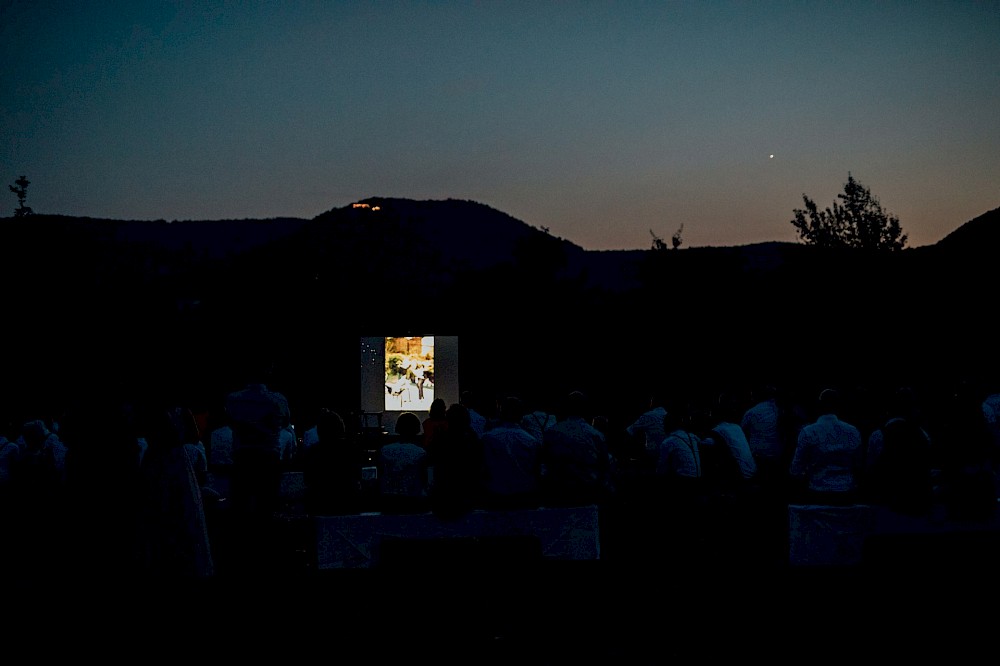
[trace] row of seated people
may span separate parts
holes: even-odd
[[[578,392],[567,398],[564,413],[527,412],[519,398],[505,397],[487,432],[484,419],[462,402],[449,407],[437,399],[423,423],[412,412],[400,415],[392,441],[373,450],[363,440],[350,436],[340,415],[326,409],[298,445],[289,426],[282,427],[279,459],[285,468],[304,471],[310,513],[339,513],[363,510],[417,511],[452,502],[487,507],[590,502],[605,503],[626,486],[669,490],[676,498],[688,486],[709,493],[746,496],[750,491],[779,489],[788,502],[844,504],[864,501],[885,502],[907,511],[920,511],[945,493],[968,492],[973,485],[983,497],[978,506],[988,514],[995,492],[989,471],[979,483],[944,483],[925,429],[916,426],[911,393],[900,391],[887,412],[893,415],[866,437],[867,446],[862,446],[860,430],[835,415],[844,408],[838,391],[826,390],[819,396],[815,423],[801,423],[776,446],[774,395],[767,395],[744,412],[724,393],[714,411],[677,405],[654,407],[625,430],[629,436],[645,436],[646,445],[631,461],[640,474],[623,475],[625,453],[615,447],[616,437],[596,418],[589,418],[586,396]],[[225,427],[211,433],[212,468],[231,469],[232,429]],[[560,449],[555,443],[565,430],[571,430],[571,442]],[[962,444],[975,448],[975,436],[964,434]],[[461,480],[461,493],[450,488],[456,475]],[[974,498],[953,498],[957,508]],[[448,432],[448,419],[460,421]],[[464,498],[444,501],[451,494]]]
[[[327,439],[341,442],[313,451],[321,424],[306,431],[301,441],[296,440],[285,397],[254,383],[228,397],[228,418],[243,430],[244,456],[266,448],[277,470],[297,469],[308,473],[311,497],[342,492],[321,490],[325,486],[378,490],[386,505],[428,504],[432,486],[449,484],[451,459],[434,450],[438,441],[446,441],[448,412],[457,418],[466,410],[470,423],[452,429],[459,432],[473,431],[477,438],[463,463],[477,503],[531,503],[546,494],[546,501],[603,501],[613,489],[638,479],[669,479],[676,486],[691,478],[705,477],[703,485],[727,490],[768,486],[790,491],[789,501],[828,503],[881,500],[895,503],[893,493],[911,493],[909,501],[927,505],[929,487],[960,493],[974,486],[985,497],[996,491],[988,485],[996,450],[995,436],[986,431],[994,421],[980,419],[979,395],[961,400],[972,406],[947,431],[932,438],[915,412],[913,392],[901,391],[894,395],[883,424],[865,433],[844,419],[838,391],[824,391],[817,403],[816,422],[779,425],[783,416],[772,393],[743,411],[726,393],[711,410],[678,403],[655,405],[624,430],[626,435],[644,440],[639,450],[624,451],[615,432],[594,416],[582,393],[573,395],[582,404],[558,415],[538,410],[527,412],[521,400],[508,398],[493,420],[486,440],[485,418],[461,402],[449,408],[439,398],[422,424],[408,413],[396,422],[395,441],[373,458],[369,446],[350,435],[338,413],[325,412]],[[228,493],[234,458],[233,425],[213,429],[207,437],[188,411],[182,436],[196,475],[209,496]],[[0,486],[10,477],[11,462],[51,453],[59,475],[65,476],[66,446],[44,421],[26,422],[21,437],[3,444]],[[559,450],[554,444],[533,448],[532,441],[544,444],[547,432],[558,423],[549,440],[572,428],[574,449]],[[979,467],[981,478],[978,484],[948,482],[947,473]],[[411,463],[426,468],[420,484],[402,479],[395,469],[411,470]],[[146,440],[139,434],[135,451],[140,463]],[[273,403],[273,413],[263,420],[257,410]],[[561,470],[572,467],[585,481],[569,478]],[[626,465],[640,474],[630,476],[621,473]],[[377,476],[377,484],[364,481],[364,474]],[[522,430],[533,437],[525,446]],[[208,484],[210,470],[218,486]],[[330,506],[332,499],[312,502]],[[414,443],[423,453],[406,446]]]
[[[827,387],[805,411],[778,400],[772,387],[742,411],[731,394],[721,393],[713,411],[698,404],[656,402],[627,428],[630,433],[645,435],[645,457],[655,466],[673,466],[688,477],[714,477],[711,485],[772,493],[787,503],[846,505],[860,503],[885,504],[905,513],[924,513],[935,503],[946,503],[953,518],[987,518],[993,515],[998,495],[997,474],[1000,469],[1000,437],[994,404],[1000,395],[980,395],[970,384],[960,383],[946,402],[939,406],[938,420],[930,422],[920,408],[919,397],[912,386],[902,386],[889,394],[870,423],[858,424],[843,391]]]
[[[498,420],[480,434],[473,426],[473,412],[460,402],[447,406],[442,399],[435,400],[426,419],[421,420],[415,412],[403,412],[396,418],[393,435],[376,444],[348,432],[343,415],[333,410],[321,409],[315,428],[307,430],[294,456],[281,456],[280,470],[301,470],[305,488],[305,511],[317,515],[376,511],[392,513],[433,511],[443,516],[458,516],[474,508],[513,509],[550,505],[599,504],[607,501],[612,489],[612,460],[603,434],[585,418],[586,397],[578,391],[568,397],[566,415],[543,441],[521,427],[524,405],[518,397],[507,397],[502,403]],[[212,432],[210,449],[214,476],[227,476],[236,472],[238,465],[214,454],[231,446],[231,428],[224,426]]]
[[[436,401],[423,423],[414,413],[402,413],[395,423],[394,440],[378,447],[371,461],[364,441],[351,436],[338,412],[325,411],[317,421],[314,440],[299,445],[291,429],[287,400],[258,381],[226,397],[230,449],[216,443],[216,429],[205,439],[189,409],[173,407],[167,412],[176,432],[165,437],[162,412],[151,435],[183,452],[200,492],[201,510],[213,514],[262,514],[277,507],[283,470],[301,469],[306,485],[306,511],[317,515],[366,511],[403,512],[432,510],[443,516],[457,516],[473,508],[503,508],[590,503],[614,507],[647,503],[653,513],[671,502],[676,514],[689,498],[724,498],[731,508],[768,483],[788,489],[781,500],[844,503],[871,500],[897,504],[899,509],[920,512],[930,502],[945,501],[958,517],[990,517],[996,506],[996,458],[979,395],[963,395],[951,430],[939,434],[947,454],[929,452],[927,432],[898,424],[915,422],[906,403],[866,437],[839,416],[838,391],[825,391],[816,405],[816,421],[798,423],[774,457],[754,445],[760,437],[753,417],[765,400],[742,412],[732,403],[720,401],[715,412],[686,409],[678,403],[656,407],[625,429],[627,435],[643,439],[637,468],[626,465],[619,432],[597,417],[585,394],[576,391],[565,397],[557,414],[529,410],[517,397],[505,397],[490,422],[461,402],[448,406]],[[143,468],[150,436],[134,429],[135,416],[124,412],[106,415],[77,412],[67,425],[65,448],[44,443],[60,439],[42,427],[26,428],[22,440],[42,443],[38,451],[51,450],[59,474],[97,483],[102,478],[125,494],[130,485],[126,471]],[[231,486],[221,491],[210,482],[212,474],[228,468]],[[100,466],[119,456],[121,477],[113,482]],[[655,426],[644,434],[638,423],[644,419]],[[94,477],[66,472],[83,469],[83,462]],[[110,446],[131,439],[128,449]]]

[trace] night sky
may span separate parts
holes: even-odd
[[[143,220],[309,217],[371,196],[477,200],[588,249],[649,249],[653,233],[667,240],[682,227],[685,247],[797,240],[791,220],[805,193],[822,208],[831,205],[851,173],[899,218],[912,247],[935,243],[962,224],[1000,205],[1000,2],[705,2],[90,2],[34,0],[0,2],[0,171],[7,185],[24,173],[31,182],[26,203],[37,213]],[[11,215],[18,201],[9,191],[2,215]]]

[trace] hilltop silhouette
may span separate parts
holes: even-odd
[[[565,382],[590,381],[606,367],[625,377],[659,371],[674,379],[776,372],[775,368],[858,375],[870,372],[994,372],[989,259],[1000,235],[1000,208],[965,223],[937,244],[881,256],[778,242],[743,246],[592,252],[483,204],[460,200],[426,201],[373,197],[305,219],[125,221],[38,214],[0,220],[0,256],[9,372],[5,390],[13,399],[94,382],[133,383],[154,376],[182,382],[198,376],[202,390],[211,391],[231,376],[244,354],[263,341],[286,356],[289,379],[327,399],[334,390],[353,391],[358,335],[433,333],[463,335],[463,372],[488,375],[503,349],[504,371],[517,378],[541,372],[557,373]],[[483,313],[509,311],[507,322],[482,326]]]

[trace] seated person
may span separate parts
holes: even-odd
[[[402,412],[397,419],[395,425],[395,432],[398,437],[397,441],[383,445],[379,451],[377,460],[380,503],[383,512],[392,513],[419,513],[429,509],[427,496],[429,463],[427,452],[421,445],[421,421],[414,412]]]

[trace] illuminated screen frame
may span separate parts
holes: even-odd
[[[399,336],[362,337],[360,341],[361,379],[361,410],[367,413],[382,413],[388,418],[383,420],[383,427],[390,426],[400,412],[411,411],[423,416],[428,412],[431,400],[442,397],[448,406],[458,401],[460,394],[458,376],[458,336],[412,336]],[[424,380],[424,400],[419,399],[417,364],[430,365],[432,374]]]

